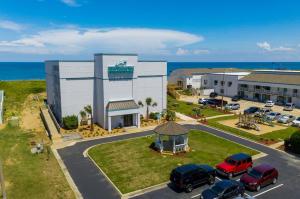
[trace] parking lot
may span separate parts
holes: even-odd
[[[252,106],[260,107],[261,108],[265,107],[265,104],[260,102],[251,101],[245,100],[238,100],[240,101],[236,102],[240,104],[240,109],[235,112],[238,113],[239,113],[248,108]],[[295,107],[293,111],[285,111],[283,110],[283,106],[275,105],[272,108],[271,106],[272,111],[281,113],[282,114],[290,114],[295,116],[296,117],[300,117],[300,109],[296,108]],[[209,96],[181,96],[180,100],[188,102],[190,102],[198,104],[198,99],[201,98],[209,98]],[[225,99],[228,103],[232,102],[230,97],[224,97],[224,101]],[[221,99],[220,95],[219,97],[218,95],[217,99]]]
[[[235,136],[203,125],[186,125],[187,128],[192,129],[199,129],[243,145],[265,153],[268,156],[266,156],[254,161],[254,165],[261,163],[269,163],[279,170],[279,178],[277,184],[263,188],[258,192],[245,192],[249,195],[259,199],[299,199],[300,193],[299,187],[300,181],[300,158],[288,154]],[[101,198],[110,199],[115,199],[120,198],[120,196],[111,184],[91,161],[88,157],[83,157],[83,152],[88,148],[95,145],[103,143],[127,139],[151,134],[151,131],[141,133],[124,135],[78,143],[68,147],[58,150],[59,153],[76,185],[84,198],[87,199]],[[191,193],[179,192],[174,190],[169,186],[134,197],[137,199],[150,199],[173,198],[184,199],[199,198],[202,191],[209,187],[206,185],[193,190]],[[240,176],[234,179],[238,180]],[[204,164],[200,162],[199,164]]]

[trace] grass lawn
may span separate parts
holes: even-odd
[[[224,125],[219,123],[219,121],[225,120],[229,120],[237,118],[239,116],[224,116],[224,117],[212,119],[208,120],[208,125],[212,126],[217,128],[234,134],[240,136],[259,142],[265,140],[271,140],[277,142],[282,141],[286,138],[288,138],[295,132],[299,131],[299,128],[289,126],[288,128],[271,132],[261,135],[254,135],[245,131],[241,130],[228,126]]]
[[[3,165],[3,171],[4,173],[7,198],[18,199],[18,198],[29,199],[37,199],[41,198],[46,199],[75,199],[75,196],[66,181],[54,156],[50,153],[49,160],[46,160],[48,156],[46,152],[39,155],[32,155],[30,151],[30,141],[41,141],[36,139],[36,133],[24,131],[18,128],[7,127],[4,129],[0,130],[0,158]]]
[[[7,118],[11,116],[19,116],[24,102],[29,94],[35,94],[45,92],[46,88],[46,84],[45,81],[0,81],[0,90],[4,90],[5,95],[4,104],[4,118]]]
[[[201,131],[192,131],[189,135],[189,144],[192,150],[191,152],[184,154],[172,156],[166,155],[162,155],[149,148],[150,144],[154,141],[154,137],[151,136],[99,145],[89,150],[89,154],[107,175],[119,189],[123,193],[127,193],[168,181],[171,170],[179,165],[183,164],[192,163],[207,164],[214,166],[228,156],[234,153],[244,152],[253,155],[259,153],[248,148]]]
[[[200,105],[194,104],[189,104],[186,102],[180,101],[168,95],[168,103],[167,101],[168,110],[172,110],[186,115],[189,116],[193,115],[193,109],[196,108],[200,108]],[[206,108],[201,109],[201,114],[202,114],[207,117],[219,115],[225,114],[215,109],[208,107]]]

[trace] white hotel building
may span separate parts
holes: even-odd
[[[137,106],[140,100],[145,104],[145,99],[150,97],[157,103],[157,107],[151,107],[150,112],[161,112],[166,109],[167,104],[167,63],[164,61],[139,61],[137,54],[95,54],[93,61],[46,61],[47,101],[59,123],[62,123],[62,118],[71,115],[77,115],[79,118],[79,112],[87,105],[93,106],[94,122],[108,130],[121,126],[123,127],[130,126],[140,126],[140,115],[146,115],[146,106],[142,107]]]

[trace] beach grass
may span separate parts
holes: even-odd
[[[25,81],[0,81],[0,90],[4,90],[4,96],[5,94],[4,103],[4,118],[6,119],[12,116],[20,116],[20,114],[23,108],[23,105],[28,95],[42,93],[46,91],[46,82],[42,80],[33,80],[29,81],[23,80]]]

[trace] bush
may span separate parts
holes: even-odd
[[[168,110],[166,116],[166,120],[169,121],[175,121],[176,119],[176,115],[174,111],[172,111]]]
[[[70,115],[72,116],[67,116],[63,118],[63,125],[65,129],[69,130],[78,128],[78,117],[75,115]]]
[[[149,116],[149,118],[154,120],[158,120],[159,118],[158,119],[159,113],[157,112],[151,112]]]
[[[292,134],[290,138],[285,140],[285,148],[290,151],[295,153],[299,153],[300,155],[300,132],[296,132]]]

